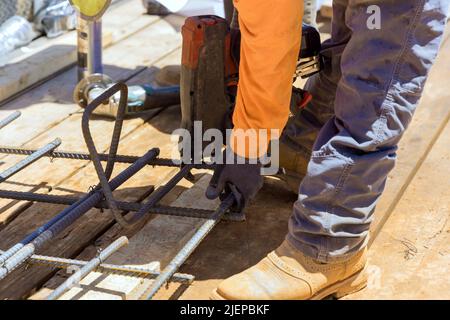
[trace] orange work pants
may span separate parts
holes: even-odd
[[[236,129],[253,129],[257,130],[264,129],[268,131],[275,129],[281,132],[288,120],[293,78],[300,49],[303,9],[303,1],[299,0],[234,0],[234,4],[239,14],[239,23],[241,34],[241,56],[239,72],[239,84],[235,109],[233,117],[234,128],[231,140],[231,145],[235,152],[242,156],[253,158],[264,154],[267,150],[267,143],[254,150],[245,149],[245,154],[234,147]]]

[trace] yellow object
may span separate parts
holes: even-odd
[[[84,18],[96,19],[100,17],[105,11],[110,4],[111,0],[69,0],[72,5],[75,9],[81,13]]]
[[[281,132],[288,120],[293,78],[300,49],[303,9],[303,1],[295,0],[234,0],[234,4],[239,13],[239,22],[241,33],[241,56],[239,74],[239,85],[236,105],[233,117],[234,128],[246,130],[253,129],[275,129]],[[251,158],[264,154],[267,150],[267,144],[255,150],[246,150],[245,155],[236,148],[236,133],[233,132],[231,139],[231,147],[237,154]]]

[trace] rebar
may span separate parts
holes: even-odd
[[[78,284],[82,279],[95,269],[103,262],[115,252],[119,250],[123,246],[128,244],[128,237],[122,236],[102,251],[101,251],[99,255],[91,260],[81,268],[73,274],[57,288],[47,297],[47,300],[55,300],[62,296],[66,292],[71,289],[74,285]]]
[[[56,159],[60,159],[81,160],[90,161],[90,155],[87,153],[67,151],[53,151],[43,156]],[[16,147],[4,146],[0,146],[0,153],[7,154],[25,155],[29,155],[38,150]],[[172,159],[164,158],[158,158],[149,162],[148,165],[153,166],[180,167],[180,164]],[[124,163],[131,164],[135,162],[139,157],[138,156],[122,155],[117,155],[115,159],[115,163]],[[214,165],[206,163],[201,163],[199,164],[190,164],[193,168],[198,169],[213,169]],[[101,161],[107,161],[109,155],[101,153],[100,152],[99,157]]]
[[[129,276],[138,277],[148,279],[153,279],[160,275],[160,272],[144,267],[139,266],[119,265],[105,263],[101,263],[94,271],[106,274],[111,274]],[[47,266],[55,268],[64,269],[75,267],[82,267],[86,265],[88,261],[79,260],[40,255],[32,255],[29,260],[29,264]],[[169,280],[172,282],[187,284],[192,283],[195,277],[189,274],[177,273]],[[5,253],[0,250],[0,254]]]
[[[83,113],[82,120],[82,131],[85,142],[89,152],[90,157],[100,178],[100,172],[105,181],[100,180],[100,184],[108,189],[104,189],[105,197],[111,191],[108,182],[113,171],[122,129],[127,101],[128,93],[128,87],[122,82],[117,82],[101,94],[90,103],[86,107]],[[107,160],[106,169],[104,170],[100,163],[98,153],[91,134],[89,124],[92,113],[98,106],[105,102],[118,91],[120,91],[120,100],[114,126]]]
[[[135,225],[127,220],[118,209],[117,204],[108,181],[112,172],[116,155],[126,108],[127,106],[128,88],[125,83],[120,82],[115,84],[97,97],[85,108],[82,119],[82,130],[84,139],[99,180],[105,199],[114,218],[121,226],[126,228]],[[93,111],[105,101],[106,101],[118,91],[120,91],[120,99],[119,101],[115,124],[113,131],[110,150],[106,168],[106,170],[103,169],[95,144],[93,140],[89,125],[90,119]]]
[[[36,230],[19,243],[12,247],[0,256],[0,264],[4,263],[0,268],[0,280],[26,261],[30,256],[34,254],[35,250],[41,247],[59,233],[89,210],[94,207],[102,200],[103,196],[101,189],[97,188],[79,201],[64,210],[43,226]],[[150,159],[154,159],[159,153],[159,149],[152,149],[141,158],[110,181],[111,190],[115,190],[145,166]]]
[[[162,286],[169,281],[172,276],[182,265],[202,241],[210,232],[221,219],[224,214],[231,208],[235,201],[235,197],[231,194],[225,199],[211,217],[206,221],[201,226],[194,235],[178,253],[155,280],[143,293],[140,298],[147,300],[152,299]]]
[[[176,186],[178,182],[188,175],[190,172],[191,168],[189,165],[184,167],[163,186],[159,187],[152,193],[139,211],[135,213],[133,217],[131,217],[129,221],[128,219],[128,223],[134,224],[138,221],[145,215],[151,211],[164,196],[168,193]]]
[[[29,192],[24,192],[8,190],[0,190],[0,198],[24,201],[37,202],[66,205],[71,205],[79,201],[80,198],[73,196],[67,196],[44,194]],[[163,215],[185,217],[205,219],[209,218],[214,212],[213,210],[190,208],[171,206],[166,206],[157,204],[150,209],[149,214],[158,214]],[[142,209],[143,204],[135,202],[116,201],[118,209],[127,212],[136,212]],[[224,215],[223,220],[228,221],[242,221],[246,218],[241,214],[229,212]],[[108,204],[104,201],[98,203],[95,207],[100,209],[104,209],[108,208]]]
[[[1,129],[9,124],[15,120],[19,117],[21,116],[21,112],[17,111],[16,111],[4,119],[0,120],[0,129]]]
[[[58,138],[52,142],[43,147],[24,159],[23,159],[16,164],[12,166],[4,171],[0,173],[0,183],[4,182],[9,178],[38,160],[44,155],[53,150],[61,144],[61,140]]]

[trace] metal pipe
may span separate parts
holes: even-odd
[[[64,210],[44,225],[29,235],[20,242],[9,249],[0,256],[0,264],[4,264],[0,268],[0,280],[28,259],[35,251],[46,243],[90,209],[92,208],[102,200],[103,196],[101,189],[97,189],[88,194],[79,201]],[[141,158],[113,179],[111,180],[110,185],[112,190],[116,189],[144,167],[150,160],[155,158],[159,154],[159,149],[152,149]]]
[[[0,129],[6,126],[15,120],[19,117],[20,117],[21,113],[22,112],[16,111],[4,119],[2,120],[0,120]]]
[[[101,20],[95,21],[88,21],[78,16],[77,36],[78,66],[78,82],[86,78],[90,75],[98,73],[99,74],[103,74],[102,54],[102,24]]]
[[[90,161],[90,155],[87,153],[76,152],[66,151],[53,151],[43,156],[54,158],[78,160],[83,160]],[[17,147],[0,146],[0,153],[7,154],[25,155],[29,155],[36,151],[36,150]],[[165,158],[158,158],[151,161],[147,165],[156,166],[178,167],[181,165],[175,161],[171,159]],[[135,156],[123,155],[116,155],[115,160],[116,163],[134,163],[139,157]],[[205,163],[199,164],[189,164],[195,169],[213,169],[214,165]],[[108,154],[99,153],[99,157],[101,161],[108,161]]]
[[[4,182],[9,178],[30,165],[38,160],[46,154],[56,148],[61,144],[61,141],[58,137],[57,139],[38,150],[26,158],[2,172],[0,174],[0,183]]]
[[[160,272],[145,267],[135,266],[126,266],[102,263],[93,271],[96,271],[105,274],[111,274],[131,276],[149,279],[153,279],[159,276]],[[88,261],[79,260],[39,255],[33,255],[29,258],[31,264],[47,266],[63,269],[73,267],[82,267],[86,265]],[[184,284],[189,284],[193,282],[194,276],[188,274],[176,273],[171,279],[171,281]],[[0,250],[0,255],[4,252]]]
[[[102,53],[102,23],[100,18],[99,20],[89,21],[88,24],[88,52],[87,57],[88,71],[89,75],[96,74],[103,74]]]
[[[128,244],[128,237],[122,236],[106,248],[96,257],[91,260],[80,269],[74,273],[48,296],[46,300],[55,300],[62,296],[66,292],[71,289],[74,285],[78,284],[82,279],[95,269],[103,262],[115,252],[119,250],[123,246]]]
[[[197,231],[194,235],[178,253],[155,280],[144,292],[141,296],[140,299],[148,300],[154,297],[154,296],[165,283],[169,281],[172,276],[181,266],[198,246],[201,242],[221,219],[222,217],[233,204],[235,200],[233,195],[229,195],[221,204],[215,212]]]
[[[77,65],[78,83],[89,75],[88,70],[88,46],[89,48],[88,40],[88,22],[84,19],[82,19],[78,14],[77,23]]]

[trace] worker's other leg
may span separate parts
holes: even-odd
[[[321,129],[309,162],[307,174],[300,187],[299,199],[295,204],[287,239],[293,246],[309,256],[324,262],[347,259],[366,246],[376,203],[384,188],[387,175],[394,166],[398,142],[410,122],[422,92],[429,70],[435,59],[445,26],[450,0],[355,0],[349,2],[345,16],[347,25],[352,31],[352,36],[344,50],[341,61],[342,75],[337,87],[335,103],[335,116]],[[380,29],[376,29],[379,17]]]
[[[284,128],[288,119],[292,80],[300,50],[301,30],[301,24],[303,12],[303,2],[296,0],[235,0],[234,4],[239,14],[239,25],[241,33],[241,46],[239,86],[233,120],[235,129],[276,129],[280,131]]]
[[[308,163],[311,155],[313,145],[320,130],[329,119],[334,116],[334,106],[337,84],[341,77],[341,57],[345,47],[351,36],[351,31],[345,23],[345,14],[348,0],[335,0],[333,3],[333,17],[331,31],[331,38],[325,41],[322,45],[322,55],[324,59],[324,65],[322,71],[308,79],[304,89],[312,93],[313,99],[304,109],[298,110],[291,110],[292,115],[289,119],[280,139],[280,165],[287,172],[279,177],[285,181],[293,192],[298,193],[299,185],[306,172]]]

